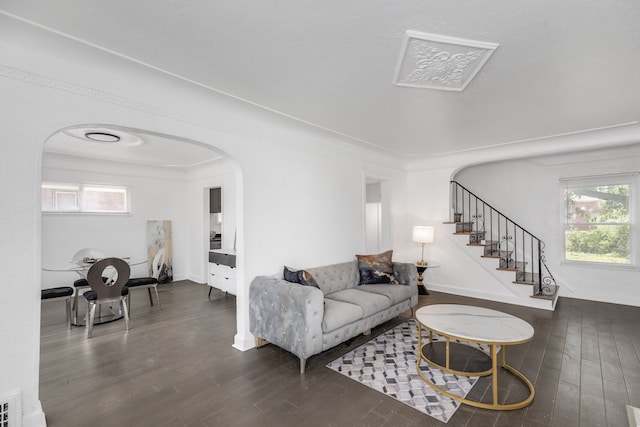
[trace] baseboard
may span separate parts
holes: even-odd
[[[243,352],[251,349],[255,348],[256,344],[254,336],[250,334],[245,336],[239,334],[235,334],[233,347]]]
[[[479,290],[477,291],[472,289],[438,284],[430,283],[426,286],[428,290],[475,298],[492,301],[546,310],[553,311],[553,306],[551,301],[547,300],[537,300],[532,297],[530,302],[528,298],[521,298],[516,295],[483,292]],[[541,301],[549,302],[547,304],[541,302]]]
[[[174,275],[173,278],[173,282],[175,282],[185,280],[191,280],[197,282],[195,283],[199,283],[198,281],[194,280],[191,279],[189,275]]]
[[[42,409],[40,401],[37,401],[32,411],[28,413],[25,412],[22,418],[22,427],[46,427],[47,425],[46,421],[45,414]]]
[[[205,281],[202,281],[202,277],[197,275],[187,275],[186,279],[181,279],[184,280],[188,280],[198,284],[207,284],[205,278]],[[174,281],[176,280],[175,278]]]
[[[459,287],[448,285],[429,283],[427,286],[427,290],[452,294],[457,295],[470,297],[487,300],[511,303],[515,304],[519,297],[514,294],[506,294],[491,292],[487,292],[463,287]]]
[[[626,405],[627,412],[629,423],[629,427],[639,427],[640,425],[640,408],[633,407],[629,405]]]

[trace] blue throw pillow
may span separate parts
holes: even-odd
[[[284,280],[285,280],[292,283],[299,283],[299,276],[298,271],[295,271],[290,269],[286,266],[285,265],[283,272],[283,276]]]
[[[319,289],[319,286],[316,281],[310,273],[305,270],[292,270],[285,266],[283,272],[283,276],[286,281],[293,283],[297,283],[306,286],[310,286],[315,287]]]

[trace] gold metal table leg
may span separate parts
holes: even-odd
[[[448,337],[446,337],[446,356],[445,361],[446,365],[446,369],[450,369],[450,338]]]
[[[529,396],[522,401],[508,404],[500,404],[498,397],[498,343],[491,343],[490,346],[492,365],[492,369],[481,374],[460,372],[449,369],[449,347],[450,337],[445,336],[446,342],[446,368],[438,365],[430,360],[423,354],[422,349],[425,344],[422,344],[421,324],[417,321],[419,330],[418,335],[418,354],[416,358],[416,370],[420,377],[432,388],[442,394],[454,400],[479,408],[497,410],[513,410],[522,408],[527,406],[533,401],[535,394],[535,390],[532,382],[520,372],[506,363],[506,345],[501,345],[500,365],[509,372],[517,377],[526,385],[529,390]],[[457,375],[476,376],[492,375],[492,388],[493,398],[492,403],[485,403],[472,400],[453,394],[431,382],[422,372],[420,365],[423,359],[430,365]],[[429,328],[430,342],[432,338],[432,332]]]
[[[492,343],[491,348],[492,370],[492,382],[493,400],[493,404],[496,409],[499,405],[498,396],[498,381],[497,358],[497,345]]]

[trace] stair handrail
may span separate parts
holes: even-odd
[[[463,189],[463,209],[464,207],[464,190],[470,195],[474,197],[476,204],[476,214],[477,212],[477,202],[480,201],[482,205],[488,207],[490,211],[494,211],[498,216],[505,218],[505,227],[507,227],[507,221],[513,225],[514,230],[519,229],[537,241],[538,251],[537,249],[538,267],[538,279],[537,283],[538,287],[536,294],[548,295],[552,295],[556,293],[558,288],[557,283],[546,263],[546,257],[544,253],[544,249],[546,245],[543,240],[539,238],[511,219],[506,215],[481,198],[464,186],[455,180],[449,182],[456,185],[456,195],[455,202],[456,206],[452,206],[453,209],[457,208],[457,186]],[[542,270],[543,265],[547,275],[543,276]],[[484,209],[483,208],[483,229],[486,225],[484,222]],[[471,201],[469,198],[469,209],[471,209]],[[513,264],[517,264],[517,251],[516,258]],[[530,257],[533,261],[533,252]],[[471,213],[469,213],[469,219],[471,219]],[[508,229],[506,232],[508,238]],[[526,258],[523,257],[523,263]],[[507,265],[509,264],[509,260],[507,260]],[[475,217],[477,222],[477,214]],[[526,272],[526,267],[523,271]]]
[[[481,198],[458,182],[454,180],[452,180],[449,182],[454,183],[466,191],[474,197],[493,210],[500,215],[507,219],[513,224],[534,238],[538,240],[544,244],[544,241],[536,236],[532,233],[512,220],[506,215]]]

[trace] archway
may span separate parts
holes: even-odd
[[[204,189],[212,187],[225,187],[228,229],[240,228],[240,211],[238,194],[241,189],[241,171],[236,161],[227,154],[209,144],[181,137],[114,125],[90,124],[66,127],[55,133],[44,143],[42,157],[42,181],[86,185],[98,188],[113,186],[129,189],[128,212],[61,212],[44,213],[41,218],[41,266],[47,268],[67,265],[74,251],[84,247],[98,247],[105,253],[138,261],[146,258],[145,224],[147,220],[170,219],[174,221],[173,262],[174,279],[186,279],[207,284],[208,234],[204,216],[205,206]],[[68,286],[77,276],[70,274],[42,271],[41,287]],[[145,265],[138,268],[137,275],[146,275]],[[233,245],[235,239],[228,239],[229,245]]]

